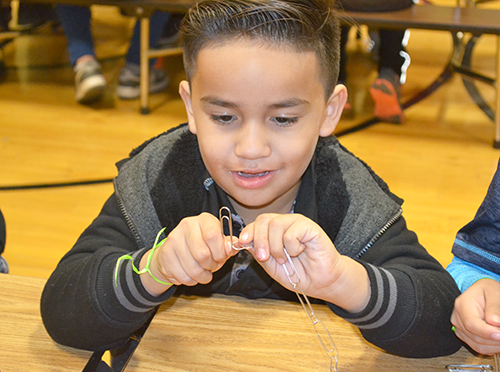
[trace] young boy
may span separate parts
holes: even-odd
[[[297,300],[280,264],[286,262],[285,246],[300,275],[303,292],[320,302],[326,302],[333,312],[357,325],[366,339],[391,353],[412,357],[428,357],[454,353],[460,346],[449,321],[458,290],[451,276],[419,245],[416,235],[407,229],[400,206],[402,201],[362,162],[346,151],[332,135],[346,101],[346,87],[336,84],[339,55],[339,25],[331,3],[323,0],[208,0],[199,2],[187,15],[183,25],[184,62],[188,80],[179,85],[188,115],[188,125],[179,126],[141,146],[120,164],[114,192],[99,215],[61,261],[45,287],[41,304],[42,316],[48,332],[57,342],[85,349],[112,348],[124,342],[132,332],[142,326],[155,308],[174,294],[205,295],[220,293],[256,298]],[[235,222],[233,234],[243,246],[253,245],[253,249],[237,251],[231,247],[229,237],[222,235],[218,215],[222,206],[230,207]],[[155,239],[162,226],[166,228],[164,244],[152,250]],[[139,276],[133,269],[143,270],[150,258],[149,272]]]
[[[456,330],[457,336],[478,352],[482,354],[500,354],[500,210],[500,161],[497,170],[488,190],[487,194],[474,219],[465,226],[458,232],[453,247],[454,259],[447,269],[455,279],[459,288],[463,293],[457,298],[451,320]]]

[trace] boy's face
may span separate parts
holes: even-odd
[[[319,136],[327,136],[334,132],[347,96],[344,86],[338,86],[326,103],[316,55],[312,52],[295,52],[289,49],[266,45],[258,45],[245,40],[227,42],[220,46],[204,48],[199,52],[195,73],[191,80],[191,91],[188,82],[183,81],[180,86],[180,93],[185,103],[191,132],[197,135],[202,157],[209,172],[215,181],[230,197],[238,213],[250,210],[264,212],[287,213],[296,197],[301,178],[312,158]]]

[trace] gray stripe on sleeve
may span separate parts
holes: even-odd
[[[377,315],[381,308],[383,303],[384,295],[384,289],[382,275],[379,270],[379,269],[371,265],[370,266],[374,273],[376,280],[376,285],[378,290],[378,294],[376,303],[372,311],[364,317],[356,319],[349,319],[350,323],[356,324],[366,322],[372,319]]]
[[[127,299],[125,295],[123,290],[121,281],[120,276],[121,265],[125,263],[125,274],[127,287],[132,293],[135,299],[137,296],[141,297],[138,293],[137,289],[133,282],[132,274],[137,275],[133,272],[132,265],[132,261],[128,260],[123,260],[118,263],[118,267],[117,284],[113,283],[113,287],[118,300],[123,307],[129,311],[134,312],[143,313],[151,310],[151,307],[145,308],[141,308],[134,305]],[[131,257],[136,257],[139,252],[137,252]],[[142,302],[142,303],[147,302],[144,298]],[[153,307],[158,304],[152,304]],[[132,283],[132,286],[129,284]]]
[[[126,279],[126,283],[128,288],[135,300],[136,300],[143,305],[149,307],[146,311],[147,311],[161,303],[162,302],[153,302],[146,299],[140,294],[134,282],[133,275],[137,275],[133,270],[132,265],[129,265],[126,269],[125,273]],[[137,257],[141,252],[140,250],[132,255],[135,261]]]
[[[388,271],[384,269],[380,268],[380,270],[384,272],[388,279],[389,285],[389,303],[387,309],[381,318],[377,321],[373,323],[365,325],[359,326],[357,328],[364,329],[373,329],[378,328],[384,325],[392,316],[395,310],[397,302],[397,287],[395,279],[393,275]]]

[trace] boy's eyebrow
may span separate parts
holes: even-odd
[[[270,105],[269,108],[274,109],[284,108],[300,106],[301,105],[310,105],[309,101],[295,97],[294,98],[288,99],[281,102],[275,103]]]
[[[271,104],[268,107],[272,109],[286,108],[290,107],[294,107],[302,105],[310,105],[309,101],[302,99],[294,97],[283,101]],[[216,97],[212,96],[206,96],[201,98],[201,101],[203,101],[213,105],[229,108],[237,108],[238,104],[220,99]]]
[[[205,96],[201,98],[201,101],[203,101],[213,105],[229,108],[237,108],[238,106],[237,104],[232,102],[226,101],[223,100],[213,96]]]

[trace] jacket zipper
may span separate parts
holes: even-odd
[[[142,247],[143,246],[142,241],[137,231],[126,210],[121,198],[116,190],[117,190],[116,184],[115,186],[115,194],[117,198],[118,204],[121,211],[129,228],[131,231],[136,241],[138,247]],[[115,180],[114,183],[116,182]]]
[[[396,215],[391,218],[382,228],[369,242],[356,256],[356,258],[359,258],[369,250],[373,245],[401,216],[403,212],[401,208],[400,208],[396,214]]]

